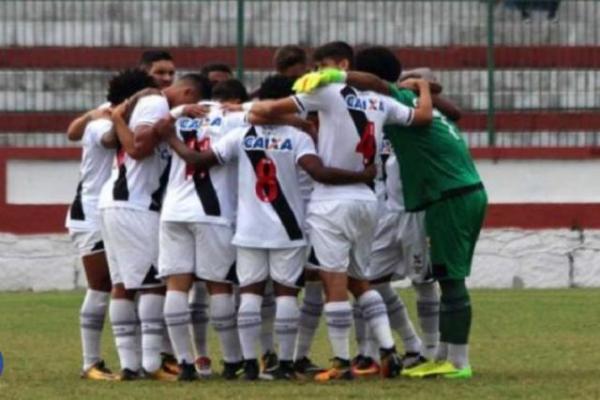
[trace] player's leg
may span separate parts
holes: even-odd
[[[195,363],[202,376],[207,376],[211,374],[211,361],[209,357],[208,350],[209,296],[206,281],[196,279],[191,290],[189,300],[189,306],[191,313],[193,339],[197,357]]]
[[[255,380],[259,378],[259,370],[257,345],[260,338],[261,326],[261,308],[266,280],[268,277],[268,255],[267,250],[241,247],[237,247],[237,272],[240,285],[240,303],[237,321],[240,341],[244,362],[244,377],[248,380]]]
[[[135,298],[136,290],[126,290],[122,279],[121,268],[122,250],[119,246],[119,242],[122,238],[122,221],[119,215],[119,210],[109,209],[101,211],[101,230],[107,258],[112,286],[109,308],[109,316],[121,369],[118,380],[132,380],[138,378],[141,367],[141,345],[139,322],[136,312]]]
[[[83,355],[83,367],[81,377],[86,379],[97,380],[112,380],[116,378],[105,366],[101,354],[101,337],[109,302],[111,287],[110,275],[100,232],[71,232],[71,236],[82,254],[82,261],[87,280],[88,287],[80,312],[80,325]]]
[[[309,238],[319,262],[319,275],[323,284],[325,295],[325,304],[324,308],[330,342],[334,357],[332,367],[326,371],[319,373],[314,377],[318,381],[325,381],[333,379],[352,379],[350,368],[350,350],[349,341],[352,322],[352,308],[348,298],[347,289],[347,270],[349,262],[350,243],[339,226],[351,213],[347,203],[333,202],[311,202],[308,207],[307,223],[310,228],[309,233]]]
[[[481,190],[465,195],[451,198],[435,204],[426,210],[425,220],[427,232],[431,242],[431,259],[433,276],[439,280],[441,292],[440,321],[440,349],[444,351],[443,344],[447,342],[447,361],[438,363],[432,368],[420,373],[421,376],[442,375],[449,378],[468,378],[472,376],[472,372],[468,357],[468,341],[471,323],[471,305],[470,298],[464,279],[469,275],[475,246],[484,218],[487,201],[485,191]]]
[[[266,283],[261,310],[261,317],[262,321],[260,338],[262,353],[261,359],[260,360],[261,372],[270,371],[274,371],[278,366],[278,358],[275,350],[273,337],[276,309],[276,302],[273,284],[270,280]]]
[[[204,281],[210,297],[209,306],[210,322],[218,337],[224,362],[223,377],[227,379],[235,379],[242,366],[242,357],[237,326],[236,308],[232,282],[238,282],[235,267],[236,248],[231,245],[233,231],[231,227],[209,224],[195,224],[196,233],[196,276]],[[201,376],[208,376],[207,372],[210,373],[210,365],[205,369],[201,369],[197,362]]]
[[[166,280],[167,288],[164,304],[164,316],[169,338],[179,367],[178,380],[185,381],[194,380],[198,377],[194,367],[194,355],[190,331],[191,323],[191,315],[188,303],[189,292],[193,284],[194,278],[195,252],[195,245],[194,234],[187,223],[179,222],[162,221],[160,225],[159,242],[159,272],[161,277]]]

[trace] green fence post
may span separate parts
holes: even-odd
[[[495,120],[495,102],[494,98],[495,90],[495,83],[494,79],[495,67],[495,60],[494,49],[495,45],[494,40],[494,12],[495,0],[488,0],[487,3],[487,70],[488,90],[488,101],[487,122],[488,142],[488,146],[494,147],[496,143]]]
[[[240,81],[244,81],[244,0],[237,0],[237,43],[236,50],[237,72],[237,76]]]

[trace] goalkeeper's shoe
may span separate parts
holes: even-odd
[[[407,375],[408,377],[415,378],[429,378],[441,376],[451,379],[467,379],[472,377],[472,371],[470,367],[466,367],[461,369],[456,368],[450,361],[442,361],[440,362],[430,362],[422,364],[421,368]]]
[[[404,376],[414,378],[418,378],[422,377],[422,374],[427,371],[433,369],[442,364],[446,361],[427,361],[425,362],[410,368],[406,368],[402,370],[401,375]]]
[[[353,378],[350,362],[336,357],[337,358],[332,359],[332,364],[331,368],[324,371],[315,375],[315,381],[320,382],[326,382],[332,380],[352,380]]]
[[[81,378],[89,380],[110,381],[118,380],[118,376],[112,373],[109,369],[105,367],[105,364],[103,360],[100,360],[85,370],[81,372]]]
[[[364,377],[378,375],[380,374],[380,367],[377,363],[373,358],[365,356],[359,354],[359,355],[352,360],[352,374],[357,377]]]
[[[443,375],[444,378],[449,379],[468,379],[472,378],[473,374],[472,370],[470,366],[459,369],[456,369],[456,371]]]

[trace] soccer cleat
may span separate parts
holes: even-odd
[[[366,377],[380,374],[380,366],[372,357],[364,356],[360,354],[352,360],[352,366],[351,370],[353,375],[357,377]]]
[[[222,377],[227,380],[232,380],[236,379],[243,373],[244,369],[244,363],[241,361],[237,362],[230,363],[226,362],[223,363],[224,367],[222,373]]]
[[[266,372],[261,373],[260,378],[267,380],[298,380],[303,378],[303,376],[296,373],[293,361],[280,361],[278,367],[274,370]]]
[[[119,381],[131,381],[135,380],[140,379],[140,375],[139,372],[135,371],[126,368],[121,370],[117,377],[118,382]]]
[[[100,360],[87,369],[81,372],[80,376],[82,379],[104,381],[113,381],[118,379],[118,375],[113,374],[109,369],[105,367],[105,364],[103,360]]]
[[[180,371],[178,363],[176,357],[171,354],[165,353],[161,353],[162,365],[161,363],[162,369],[163,369],[170,373],[174,375],[178,375]]]
[[[271,372],[276,369],[277,369],[279,365],[279,361],[276,353],[272,351],[266,351],[262,356],[260,360],[260,372]]]
[[[248,360],[244,360],[244,364],[243,369],[244,369],[243,376],[245,380],[258,380],[259,376],[259,368],[258,361],[255,359],[252,359]]]
[[[414,378],[428,378],[433,377],[451,375],[449,376],[462,375],[470,375],[464,377],[467,378],[472,377],[472,372],[469,367],[467,371],[462,371],[467,369],[468,368],[457,369],[451,362],[447,361],[439,361],[441,362],[432,363],[427,367],[416,371],[407,376]]]
[[[314,375],[324,371],[324,369],[320,367],[315,364],[307,357],[302,357],[304,358],[299,359],[294,362],[294,367],[295,371],[299,374],[308,375]]]
[[[354,378],[351,371],[351,366],[349,360],[344,360],[336,357],[332,359],[332,364],[331,368],[324,371],[315,375],[314,379],[318,382],[326,382],[332,380],[351,380]]]
[[[454,372],[453,372],[443,375],[444,378],[449,379],[468,379],[472,378],[473,374],[472,370],[470,366],[460,369],[458,369]]]
[[[157,370],[153,372],[150,372],[143,370],[143,375],[146,379],[158,381],[164,381],[173,382],[178,380],[178,374],[173,374],[168,371],[162,367]]]
[[[381,349],[380,352],[381,363],[380,372],[381,376],[385,378],[393,378],[399,376],[402,370],[402,360],[397,353],[395,347],[388,349]]]
[[[414,378],[421,378],[423,373],[436,367],[446,361],[427,361],[414,367],[408,368],[402,370],[401,375],[404,376]]]
[[[196,359],[195,363],[198,373],[200,377],[209,378],[212,374],[211,363],[211,359],[205,356],[201,356]]]
[[[402,356],[401,361],[402,359],[402,364],[403,372],[408,369],[411,369],[417,367],[417,366],[427,362],[428,360],[419,353],[409,352],[407,352]]]
[[[177,381],[195,381],[195,380],[199,379],[199,375],[194,364],[184,362],[179,365],[179,369],[180,371],[177,377]]]

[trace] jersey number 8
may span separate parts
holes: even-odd
[[[256,164],[256,175],[257,179],[255,187],[255,191],[257,196],[261,201],[269,203],[273,202],[279,196],[279,191],[277,183],[276,166],[272,160],[268,158],[263,158]]]

